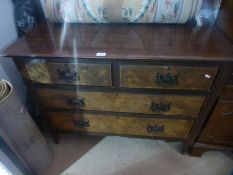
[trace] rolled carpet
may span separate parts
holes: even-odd
[[[14,148],[14,149],[20,157],[28,166],[33,173],[34,174],[39,174],[48,167],[52,159],[52,155],[50,150],[43,136],[35,124],[33,120],[29,114],[25,109],[15,93],[15,92],[12,86],[9,82],[0,79],[0,129],[5,133],[5,137],[7,137],[9,142]]]
[[[202,4],[202,0],[46,0],[46,5],[47,15],[50,21],[55,22],[85,23],[184,23],[196,16],[200,9]]]

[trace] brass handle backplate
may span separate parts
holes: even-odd
[[[80,80],[80,78],[78,74],[78,71],[76,70],[71,70],[65,63],[65,69],[63,70],[58,69],[57,72],[58,72],[58,76],[59,80],[61,80],[67,82],[74,82]]]
[[[158,112],[159,113],[163,112],[167,112],[171,110],[171,104],[157,103],[156,103],[152,101],[151,106],[151,110],[154,112]]]
[[[168,86],[177,85],[178,77],[178,75],[172,75],[169,73],[164,74],[160,73],[157,73],[156,76],[155,80],[156,84],[163,86]]]
[[[84,98],[80,98],[82,99],[69,99],[68,98],[67,103],[69,106],[73,106],[78,108],[82,108],[86,106]]]
[[[89,121],[81,120],[73,120],[73,124],[77,127],[83,129],[87,128],[91,125],[89,125]]]
[[[164,125],[160,126],[156,125],[148,125],[147,127],[147,131],[150,133],[155,132],[159,133],[164,132],[165,128],[165,126]]]

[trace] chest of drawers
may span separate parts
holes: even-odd
[[[184,152],[193,145],[216,100],[232,66],[233,54],[230,43],[215,27],[200,32],[194,33],[191,27],[187,25],[180,26],[130,25],[70,25],[66,30],[66,37],[61,39],[63,28],[59,25],[42,23],[32,32],[22,38],[4,52],[8,56],[13,56],[16,64],[40,112],[40,117],[46,121],[48,127],[58,143],[57,135],[61,132],[73,132],[89,134],[116,135],[150,138],[154,139],[177,140],[184,142]],[[216,48],[220,43],[225,47]],[[106,55],[102,57],[97,55]]]

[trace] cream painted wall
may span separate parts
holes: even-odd
[[[45,8],[45,1],[47,0],[40,0],[42,8],[46,17],[47,17],[46,11]]]

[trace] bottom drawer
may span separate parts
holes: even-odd
[[[116,134],[123,135],[148,136],[166,137],[181,138],[186,138],[188,135],[192,126],[193,122],[192,120],[176,119],[166,119],[144,118],[129,117],[119,116],[112,116],[100,114],[89,114],[67,113],[53,112],[49,112],[48,116],[51,122],[53,129],[64,130],[71,130],[84,131],[94,133]]]

